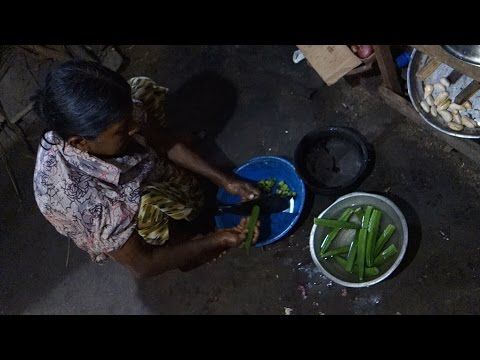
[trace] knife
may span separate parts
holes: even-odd
[[[253,205],[259,205],[261,213],[277,213],[281,212],[290,207],[290,198],[282,197],[276,194],[270,194],[268,195],[260,196],[259,198],[241,203],[237,204],[219,204],[217,211],[217,214],[228,213],[243,215],[250,215]]]

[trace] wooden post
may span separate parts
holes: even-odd
[[[391,53],[389,45],[373,45],[373,47],[382,76],[385,87],[386,87],[398,94],[403,95],[402,90],[395,67]]]

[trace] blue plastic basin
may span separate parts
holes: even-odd
[[[264,156],[254,158],[234,170],[234,173],[245,180],[256,183],[260,180],[265,179],[275,178],[277,182],[282,180],[297,194],[293,202],[293,207],[292,212],[286,212],[271,214],[260,214],[260,220],[261,224],[259,238],[256,246],[259,247],[267,245],[279,240],[285,236],[292,228],[298,220],[304,207],[305,199],[305,186],[302,180],[297,174],[294,166],[288,161],[282,158],[271,156]],[[226,213],[215,217],[217,228],[229,228],[237,226],[242,216],[238,215]],[[228,204],[232,204],[240,202],[240,198],[229,194],[224,189],[220,189],[217,194],[217,200],[222,203]]]

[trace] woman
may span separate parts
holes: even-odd
[[[243,200],[252,199],[259,195],[259,191],[249,184],[235,179],[212,167],[183,144],[174,140],[165,127],[164,101],[167,90],[157,85],[149,78],[139,77],[126,81],[118,74],[94,62],[72,61],[62,64],[47,76],[45,88],[36,95],[35,110],[48,125],[38,150],[34,179],[35,197],[40,210],[57,231],[73,240],[78,247],[88,252],[98,264],[110,257],[130,269],[137,277],[143,278],[157,275],[175,268],[187,270],[214,259],[228,249],[239,246],[245,241],[247,232],[247,219],[242,219],[238,226],[204,235],[198,235],[185,239],[184,223],[197,217],[203,202],[203,196],[191,172],[204,176],[218,186],[224,187],[229,193],[240,196]],[[258,240],[258,222],[255,228],[253,241]]]

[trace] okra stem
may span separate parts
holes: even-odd
[[[386,248],[381,254],[376,257],[373,263],[374,266],[378,266],[382,264],[390,257],[395,255],[398,251],[395,245],[393,244],[392,244]]]
[[[364,276],[365,266],[366,244],[367,230],[362,228],[359,232],[359,236],[357,253],[357,257],[359,280],[363,280]]]
[[[347,245],[329,251],[323,254],[322,257],[324,257],[324,258],[348,253],[349,251],[350,246],[348,245]]]
[[[384,246],[388,241],[396,229],[394,225],[390,224],[385,228],[385,229],[378,239],[376,243],[374,255],[375,258],[379,255],[382,250]]]
[[[355,209],[354,212],[360,220],[362,220],[364,213],[362,207],[359,207]]]
[[[369,222],[373,209],[373,207],[368,205],[362,219],[362,228],[367,229],[368,227]]]
[[[376,267],[369,267],[365,268],[365,275],[368,276],[375,276],[379,274],[379,269]],[[335,260],[336,260],[338,264],[345,268],[347,264],[347,260],[339,256],[335,256]],[[358,266],[356,265],[354,266],[353,267],[353,271],[354,273],[358,273]]]
[[[332,230],[327,235],[321,245],[321,255],[323,255],[328,249],[332,242],[336,237],[340,231],[342,229],[336,228]],[[340,221],[348,221],[348,220],[353,213],[353,209],[349,208],[347,208],[338,219]]]
[[[374,257],[374,251],[376,244],[375,244],[377,237],[379,225],[382,213],[378,209],[373,209],[369,222],[368,226],[368,230],[366,250],[366,262],[367,266],[371,267],[373,263]]]
[[[357,233],[354,239],[351,244],[348,254],[347,259],[347,263],[345,267],[345,271],[352,272],[353,267],[356,257],[357,253],[358,243],[359,234]]]
[[[322,219],[316,218],[314,221],[315,224],[318,225],[329,227],[344,229],[358,229],[361,227],[358,224],[346,221],[333,220],[329,219]]]

